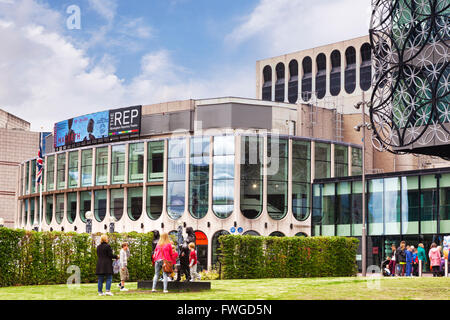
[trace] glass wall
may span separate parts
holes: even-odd
[[[86,222],[86,215],[85,217],[86,212],[91,211],[92,192],[90,191],[82,191],[84,192],[80,192],[80,219],[84,222]]]
[[[437,203],[438,199],[437,186],[437,181],[434,175],[429,175],[425,176],[420,176],[420,186],[421,192],[420,197],[421,219],[421,234],[437,234]]]
[[[288,145],[288,140],[269,137],[267,144],[267,210],[270,217],[276,220],[281,220],[287,214],[288,204]]]
[[[351,198],[352,204],[351,211],[352,209],[352,236],[362,236],[362,181],[353,181],[352,184],[352,194]],[[367,186],[366,189],[367,192]]]
[[[82,150],[81,155],[82,160],[81,161],[81,186],[84,187],[92,186],[93,185],[92,174],[92,157],[93,151],[92,149],[88,149],[86,150]]]
[[[144,170],[144,143],[134,143],[129,145],[128,175],[129,175],[128,183],[134,183],[143,182]]]
[[[125,151],[126,145],[113,145],[112,148],[111,172],[112,177],[111,178],[111,184],[114,184],[125,183]]]
[[[369,183],[368,208],[368,223],[369,221],[368,235],[383,235],[383,188],[384,186],[383,179],[378,179],[376,180],[370,180]]]
[[[25,199],[24,203],[25,209],[23,215],[23,224],[26,225],[27,225],[29,212],[29,199]]]
[[[110,214],[118,221],[122,218],[124,211],[124,189],[111,189],[110,192]]]
[[[234,165],[235,155],[235,136],[218,136],[214,137],[213,174],[213,210],[216,216],[223,219],[229,217],[232,213],[234,209],[234,185],[235,169]]]
[[[322,207],[321,205],[322,211],[322,235],[327,236],[335,236],[336,212],[336,202],[335,195],[336,191],[334,182],[329,184],[325,184],[322,191]]]
[[[33,226],[36,219],[35,218],[35,198],[30,198],[30,204],[29,208],[30,218],[30,225]]]
[[[127,199],[128,215],[131,220],[134,221],[138,220],[141,217],[143,209],[143,188],[141,187],[138,187],[134,188],[128,188],[127,191]]]
[[[54,180],[55,160],[55,156],[49,156],[47,157],[47,161],[46,184],[47,182],[46,190],[48,191],[52,191],[55,189]]]
[[[400,227],[401,223],[401,183],[400,178],[388,178],[384,180],[384,224],[385,222],[384,233],[386,235],[395,235],[401,233]]]
[[[402,234],[419,234],[419,223],[420,207],[419,184],[419,177],[415,176],[411,176],[409,177],[401,177],[402,185],[401,197],[402,207],[402,214],[401,218],[402,224]]]
[[[75,221],[77,212],[77,193],[75,192],[71,193],[68,193],[67,196],[67,218],[69,222],[69,223],[73,223]]]
[[[164,141],[155,141],[148,143],[148,164],[147,162],[148,170],[148,178],[147,176],[148,181],[163,181],[163,173],[164,165],[163,167],[164,155]]]
[[[330,178],[331,176],[331,144],[321,143],[316,142],[315,145],[315,179]]]
[[[36,191],[36,160],[32,160],[31,163],[31,194],[34,194]]]
[[[61,190],[66,188],[66,177],[65,173],[66,169],[66,153],[62,153],[57,155],[57,190]]]
[[[147,208],[146,209],[148,217],[153,220],[157,220],[161,216],[163,208],[163,186],[161,185],[158,185],[154,186],[148,186],[147,189],[147,200],[146,204]]]
[[[57,194],[56,196],[55,215],[55,219],[58,224],[61,224],[64,217],[64,194]]]
[[[190,143],[190,169],[189,173],[190,177],[189,182],[189,211],[194,218],[200,219],[204,217],[208,211],[209,189],[209,165],[210,157],[209,159],[210,137],[192,137]]]
[[[295,219],[299,221],[303,221],[307,219],[309,215],[310,203],[310,196],[311,164],[311,143],[307,141],[292,140],[292,209]]]
[[[94,215],[95,219],[99,222],[103,221],[106,215],[107,199],[107,194],[106,190],[98,190],[94,191]]]
[[[167,184],[167,211],[170,217],[175,220],[179,219],[183,214],[185,206],[185,191],[186,169],[186,139],[175,139],[169,140],[168,147],[168,161]]]
[[[47,224],[50,224],[52,222],[53,212],[53,195],[50,195],[45,197],[45,206],[46,220]]]
[[[241,159],[240,166],[241,174],[240,193],[241,211],[244,216],[249,219],[255,219],[262,213],[263,195],[263,150],[264,138],[257,136],[246,136],[241,138]]]
[[[351,182],[341,182],[337,183],[336,204],[336,225],[336,236],[351,236]]]
[[[73,151],[75,152],[69,152],[68,174],[68,188],[76,188],[78,185],[78,151]]]
[[[29,173],[30,166],[30,162],[26,162],[25,165],[25,190],[26,190],[25,194],[29,194],[30,192],[29,188],[29,184],[30,172]]]
[[[99,148],[96,148],[96,173],[95,171],[96,177],[96,185],[106,185],[107,183],[108,167],[108,147],[103,147]]]
[[[440,211],[439,209],[440,217],[440,233],[450,233],[450,174],[447,173],[442,175],[440,179]]]
[[[348,176],[348,148],[347,146],[339,145],[335,145],[334,150],[334,159],[335,177],[343,177]]]

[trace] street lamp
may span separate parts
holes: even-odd
[[[86,233],[91,234],[92,232],[92,219],[93,215],[91,211],[87,211],[85,215],[86,219]]]

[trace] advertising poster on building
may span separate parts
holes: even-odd
[[[139,134],[141,125],[141,116],[142,106],[135,106],[131,107],[113,110],[109,111],[109,136],[115,136],[135,134]]]
[[[90,141],[93,142],[101,138],[107,137],[108,135],[109,111],[104,111],[67,120],[55,124],[54,134],[55,140],[55,148],[66,146],[70,146],[77,143]]]

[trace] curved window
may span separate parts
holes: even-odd
[[[68,193],[67,196],[67,219],[71,224],[75,221],[77,212],[77,193],[75,192],[71,193]]]
[[[343,177],[348,176],[348,148],[347,146],[339,145],[335,145],[334,158],[335,173],[335,177]]]
[[[243,233],[244,237],[245,235],[252,236],[259,236],[261,235],[257,232],[252,230],[250,230]]]
[[[278,231],[274,231],[276,232],[271,232],[273,233],[269,234],[269,236],[274,237],[285,237],[284,233]]]
[[[303,71],[302,84],[302,98],[305,102],[310,100],[311,99],[312,89],[312,59],[309,57],[305,57],[302,62]]]
[[[324,143],[315,143],[315,179],[330,178],[331,176],[331,145]]]
[[[369,90],[371,86],[372,70],[372,53],[371,46],[369,43],[365,43],[361,48],[361,58],[362,58],[360,70],[360,86],[363,91],[365,91]]]
[[[46,221],[48,225],[50,225],[52,221],[53,213],[53,196],[51,195],[45,197],[45,205]]]
[[[58,190],[65,189],[65,185],[66,179],[65,175],[66,165],[65,160],[66,162],[66,153],[62,153],[62,154],[57,155],[57,188]]]
[[[64,194],[58,194],[56,195],[55,214],[55,219],[58,224],[61,224],[64,216]]]
[[[341,89],[341,55],[340,51],[336,50],[331,53],[331,64],[330,85],[330,93],[332,96],[336,96],[340,93]]]
[[[128,183],[132,183],[143,182],[144,164],[144,143],[133,143],[129,145],[129,155],[128,168],[129,174],[128,172],[129,178]]]
[[[349,94],[353,93],[356,88],[356,51],[354,47],[348,47],[345,54],[346,58],[345,79],[345,89],[348,94]]]
[[[267,169],[267,210],[270,217],[275,220],[280,220],[286,216],[288,205],[287,193],[288,187],[288,140],[284,139],[275,139],[272,137],[268,137],[267,154],[268,160]]]
[[[103,221],[106,215],[107,199],[107,195],[106,190],[96,190],[98,191],[94,191],[94,215],[95,219],[99,222]]]
[[[169,217],[175,220],[179,219],[183,215],[185,204],[185,191],[186,169],[186,139],[173,139],[168,141],[168,162],[167,185],[167,210]]]
[[[125,181],[125,150],[126,146],[124,145],[113,145],[112,148],[111,172],[112,177],[111,178],[111,183],[113,184],[124,183]]]
[[[163,173],[164,167],[163,169],[164,153],[164,141],[153,141],[148,143],[148,154],[147,165],[148,171],[147,176],[148,174],[147,181],[163,181]]]
[[[128,215],[132,221],[136,221],[137,220],[141,217],[143,209],[143,188],[141,187],[138,187],[134,188],[128,188],[127,191],[127,199]]]
[[[34,194],[36,191],[36,160],[32,160],[31,163],[31,194]]]
[[[198,267],[199,270],[207,270],[208,268],[208,239],[205,233],[201,231],[197,230],[196,232],[195,230],[195,243],[196,247],[195,249],[197,253]]]
[[[235,152],[235,136],[218,136],[214,138],[213,172],[213,210],[216,216],[224,219],[229,217],[232,213],[234,209],[234,182],[235,172],[234,168]]]
[[[91,198],[92,192],[90,191],[82,191],[84,192],[80,192],[80,218],[82,222],[86,222],[86,215],[85,217],[86,212],[91,211]]]
[[[48,156],[47,159],[47,169],[46,176],[47,182],[46,180],[47,186],[46,190],[49,191],[55,190],[54,189],[55,185],[54,184],[54,180],[55,160],[55,156]],[[28,181],[27,179],[26,182]]]
[[[318,99],[321,99],[325,97],[326,91],[326,58],[325,54],[322,53],[317,56],[316,61],[317,65],[316,82],[316,94]]]
[[[92,177],[92,163],[93,151],[92,149],[88,149],[86,150],[82,150],[81,155],[81,186],[84,187],[88,186],[92,186],[93,182]]]
[[[30,166],[30,162],[26,162],[25,167],[25,177],[26,185],[25,183],[26,194],[28,194],[30,193],[29,188],[30,181],[29,183],[30,174],[29,172]]]
[[[209,192],[209,159],[210,137],[192,137],[190,143],[190,169],[189,176],[190,174],[189,187],[189,210],[192,216],[197,219],[203,218],[206,214],[208,210]]]
[[[110,194],[110,214],[118,221],[122,218],[124,210],[124,189],[111,189]]]
[[[293,140],[292,143],[292,209],[295,219],[302,222],[308,218],[310,210],[310,191],[311,169],[311,143],[308,141]]]
[[[146,209],[148,217],[153,220],[157,220],[161,216],[163,207],[163,186],[161,185],[158,185],[154,186],[148,186],[147,189],[147,201],[146,205],[147,207]]]
[[[299,76],[298,64],[297,60],[292,60],[289,64],[289,74],[290,76],[288,86],[288,99],[289,103],[296,103],[298,100],[298,83],[299,79],[298,74]]]
[[[276,79],[275,88],[275,101],[280,102],[284,102],[285,88],[285,67],[283,63],[279,63],[276,67],[277,81]]]
[[[269,101],[273,100],[272,99],[272,69],[270,66],[266,66],[263,70],[263,79],[264,79],[262,91],[262,100]]]
[[[78,151],[73,151],[75,152],[69,152],[68,174],[68,187],[71,188],[76,188],[78,185]]]
[[[295,235],[295,236],[300,237],[307,237],[308,235],[306,233],[300,232],[296,234]]]
[[[29,209],[30,215],[30,225],[33,226],[35,221],[35,198],[31,198],[30,201],[30,205]]]
[[[96,149],[96,185],[105,185],[107,184],[108,164],[108,147],[102,147]]]
[[[221,253],[220,246],[219,237],[223,235],[227,235],[231,234],[229,232],[224,230],[220,230],[213,235],[212,240],[212,264],[213,266],[217,264],[218,262],[219,257]]]
[[[28,221],[29,207],[29,199],[25,199],[25,209],[23,215],[24,215],[23,218],[23,225],[26,226]]]
[[[263,193],[263,143],[263,138],[258,136],[247,136],[241,138],[241,163],[240,168],[241,172],[240,193],[240,208],[243,215],[249,219],[255,219],[262,213]]]

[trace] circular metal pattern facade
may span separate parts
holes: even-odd
[[[450,57],[449,47],[450,43],[450,0],[374,0],[370,34],[373,53],[374,88],[370,106],[370,114],[373,131],[372,141],[375,147],[381,151],[385,150],[396,153],[403,151],[411,151],[429,146],[450,145],[450,98],[449,93],[450,71],[449,63]]]

